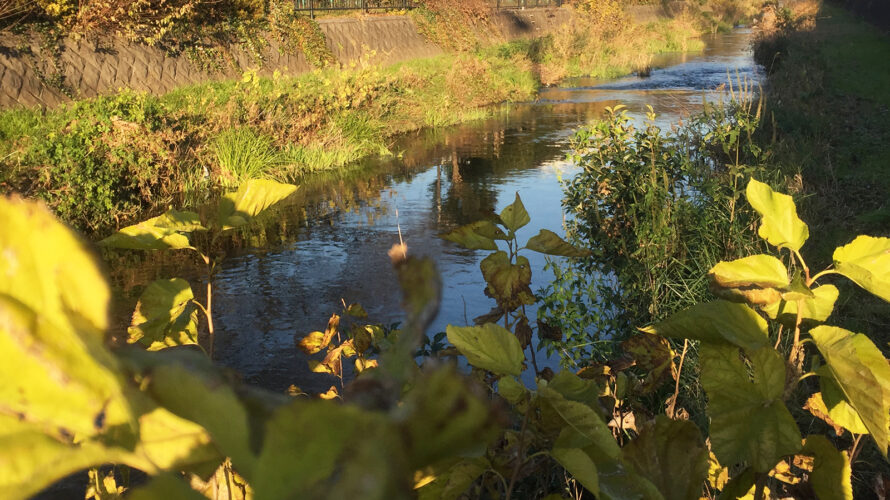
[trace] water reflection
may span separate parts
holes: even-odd
[[[308,371],[304,356],[294,348],[294,338],[324,327],[330,314],[339,311],[341,301],[362,303],[373,321],[388,324],[400,320],[398,288],[385,251],[398,239],[399,228],[411,252],[435,259],[444,283],[442,306],[430,332],[442,331],[447,324],[465,324],[492,307],[493,301],[485,297],[478,265],[485,253],[461,249],[436,237],[440,233],[502,210],[519,191],[533,219],[518,235],[522,242],[543,227],[560,233],[563,219],[559,178],[572,175],[573,167],[564,161],[568,140],[575,128],[602,115],[604,107],[625,104],[638,117],[651,103],[665,126],[700,108],[703,96],[725,81],[728,70],[753,78],[757,76],[748,49],[748,32],[738,32],[711,39],[704,55],[663,58],[647,80],[633,77],[607,82],[579,79],[543,91],[538,102],[511,106],[492,119],[445,130],[424,131],[403,137],[391,148],[398,156],[367,161],[350,169],[307,177],[289,204],[249,229],[219,243],[217,250],[228,255],[214,283],[218,360],[243,374],[247,381],[280,391],[294,383],[309,391],[325,391],[334,380]],[[196,291],[202,283],[199,264],[187,253],[114,256],[112,279],[122,294],[115,308],[122,328],[143,284],[162,277],[182,276],[191,280]],[[543,272],[544,257],[529,254],[536,290],[551,278]]]

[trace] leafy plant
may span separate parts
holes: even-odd
[[[196,299],[190,285],[183,279],[158,280],[150,284],[139,299],[129,330],[129,343],[142,342],[152,351],[178,345],[199,345],[197,332],[198,310],[204,313],[209,337],[208,356],[213,357],[212,281],[220,258],[212,256],[209,250],[217,238],[227,231],[246,225],[253,218],[271,206],[285,199],[297,190],[296,186],[265,180],[249,180],[241,185],[237,191],[229,193],[221,198],[215,214],[204,220],[195,212],[170,210],[163,214],[138,224],[124,228],[100,242],[105,247],[139,250],[190,250],[197,253],[206,266],[206,296],[203,304]],[[213,237],[205,250],[194,247],[189,234],[198,231],[210,231]]]

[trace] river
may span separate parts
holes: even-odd
[[[531,216],[531,223],[518,232],[521,243],[544,227],[562,235],[561,180],[572,176],[576,168],[565,160],[569,139],[576,128],[601,116],[606,106],[626,105],[634,118],[641,119],[651,104],[664,128],[701,109],[703,99],[720,99],[716,88],[732,77],[758,81],[759,74],[750,54],[751,30],[741,29],[709,38],[703,53],[657,57],[650,78],[629,77],[608,81],[574,79],[541,91],[536,102],[508,105],[491,119],[445,129],[427,130],[401,137],[392,148],[395,156],[368,160],[351,168],[306,178],[290,204],[259,225],[225,243],[226,256],[214,281],[215,360],[241,373],[246,382],[281,392],[293,383],[310,392],[322,392],[335,383],[333,377],[309,372],[305,356],[295,348],[295,340],[314,330],[322,330],[331,314],[341,312],[341,301],[362,303],[371,322],[388,324],[400,321],[400,294],[386,251],[399,240],[399,228],[411,254],[434,258],[443,281],[442,306],[428,333],[443,332],[447,324],[464,325],[490,310],[495,303],[484,295],[479,263],[489,252],[465,250],[437,236],[457,226],[475,221],[491,211],[499,212],[519,193]],[[154,279],[180,276],[191,280],[196,291],[201,289],[200,267],[190,257],[157,253],[146,256],[123,256],[112,261],[112,281],[121,296],[116,306],[122,319],[131,311],[141,287]],[[543,256],[528,252],[533,274],[534,291],[551,281]]]

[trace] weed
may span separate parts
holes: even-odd
[[[211,147],[220,168],[220,178],[224,186],[238,186],[251,179],[258,179],[266,177],[268,171],[280,163],[279,154],[270,138],[257,134],[248,127],[243,127],[225,131],[214,140]]]

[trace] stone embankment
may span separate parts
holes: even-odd
[[[237,78],[241,74],[233,68],[250,68],[256,65],[246,53],[234,53],[235,63],[228,71],[205,71],[184,55],[174,56],[161,49],[130,43],[124,40],[66,40],[60,57],[55,60],[30,56],[21,49],[19,37],[0,34],[0,108],[44,106],[51,107],[75,98],[85,98],[112,93],[123,88],[162,94],[179,87],[214,80]],[[320,19],[319,24],[325,35],[327,44],[339,62],[346,63],[358,60],[366,54],[375,53],[375,62],[385,64],[440,54],[442,50],[421,36],[410,17],[393,15]],[[497,12],[493,23],[505,40],[541,36],[554,31],[572,20],[571,10],[564,8],[540,8]],[[280,51],[275,43],[271,43],[264,55],[265,60],[259,72],[267,76],[278,70],[281,74],[298,74],[312,69],[302,54]],[[643,7],[631,13],[635,20],[645,22],[664,15],[664,11],[653,7]],[[57,85],[47,84],[45,75],[60,75],[64,77],[64,93]],[[31,52],[40,53],[35,39]]]

